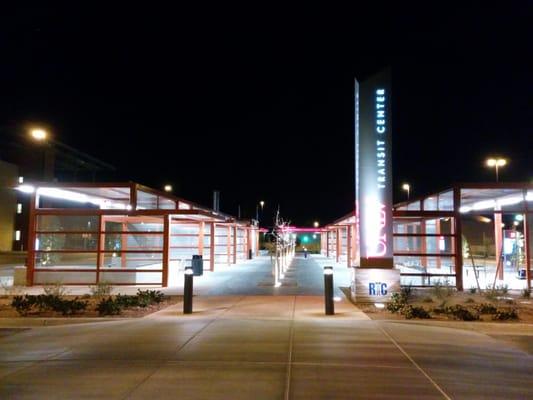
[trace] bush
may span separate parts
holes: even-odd
[[[406,300],[402,294],[403,293],[393,293],[391,296],[391,301],[387,303],[387,307],[386,305],[388,311],[394,313],[400,312],[402,308],[406,305]]]
[[[139,298],[139,303],[144,302],[145,302],[149,305],[154,304],[159,304],[165,300],[165,296],[161,291],[157,290],[147,290],[143,291],[139,289],[137,293],[137,297]]]
[[[68,294],[68,290],[65,288],[61,282],[57,282],[53,283],[47,284],[43,286],[44,294],[47,295],[52,295],[60,297],[64,296]]]
[[[113,286],[108,282],[102,281],[100,282],[99,282],[95,285],[89,287],[92,296],[98,298],[108,296],[110,295],[113,289]]]
[[[402,315],[407,319],[419,318],[420,319],[430,319],[431,317],[428,311],[426,311],[423,307],[419,307],[410,305],[405,305],[401,311]]]
[[[502,309],[499,309],[493,314],[492,319],[495,320],[501,320],[499,321],[506,320],[517,320],[518,318],[518,314],[516,309],[510,309],[506,310]]]
[[[479,314],[494,314],[497,312],[497,308],[493,305],[488,303],[481,303],[475,307]]]
[[[127,308],[138,307],[139,305],[139,300],[137,296],[135,295],[124,295],[118,294],[115,298],[115,302],[116,302],[123,308]]]
[[[432,288],[433,295],[439,299],[443,300],[451,296],[454,292],[454,287],[450,285],[449,280],[447,279],[442,283],[440,280],[436,282]]]
[[[425,296],[422,300],[422,302],[427,303],[432,303],[433,301],[432,297],[428,296],[426,298]]]
[[[524,289],[523,289],[521,293],[521,297],[529,299],[531,296],[531,290],[526,288]]]
[[[487,286],[487,287],[483,294],[486,299],[490,301],[496,301],[499,294],[498,289],[494,288],[490,287],[492,286]]]
[[[102,298],[98,304],[96,308],[100,316],[111,315],[117,315],[121,314],[123,308],[121,304],[116,301],[111,297]]]
[[[412,297],[413,292],[411,284],[407,286],[402,286],[400,290],[400,294],[407,304]]]
[[[85,310],[89,302],[80,300],[77,297],[71,300],[62,300],[54,304],[53,311],[60,312],[64,315],[73,315]]]
[[[474,314],[468,309],[460,305],[454,305],[456,306],[452,306],[446,307],[444,311],[447,315],[451,316],[455,319],[465,321],[474,321],[479,319],[479,315],[475,314]]]
[[[471,294],[475,294],[477,290],[475,287],[471,287],[469,290],[469,291]]]
[[[30,297],[26,295],[27,296],[16,296],[12,299],[11,306],[20,314],[18,315],[26,316],[31,310],[35,303],[34,300],[34,296]]]
[[[501,284],[503,285],[499,285],[496,289],[501,295],[505,295],[508,294],[508,285],[506,284]]]
[[[36,307],[39,312],[48,311],[60,312],[63,315],[72,315],[77,313],[86,309],[88,302],[79,300],[77,296],[74,300],[67,300],[55,295],[49,294],[37,295],[15,296],[11,304],[19,314],[24,316],[35,310]]]

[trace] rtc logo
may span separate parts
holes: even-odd
[[[370,296],[383,296],[387,295],[387,285],[386,283],[378,282],[369,282],[368,287],[368,291]]]

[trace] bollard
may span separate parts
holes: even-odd
[[[183,311],[184,314],[192,314],[193,290],[193,269],[190,267],[186,267],[184,274],[184,288]]]
[[[324,285],[325,307],[325,315],[334,315],[334,311],[333,288],[333,267],[329,266],[324,267]]]

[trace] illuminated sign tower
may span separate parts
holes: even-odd
[[[399,285],[399,272],[393,268],[392,169],[391,157],[392,137],[391,96],[391,83],[390,70],[386,69],[359,84],[355,80],[355,121],[356,199],[357,241],[358,256],[355,264],[352,292],[356,299],[369,301],[384,300],[391,292],[391,286]]]

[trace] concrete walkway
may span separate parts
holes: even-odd
[[[482,333],[429,324],[371,320],[342,296],[335,304],[336,316],[324,316],[322,266],[332,262],[320,257],[295,259],[289,278],[290,284],[278,288],[264,285],[270,273],[269,259],[260,258],[195,279],[194,314],[183,316],[181,303],[141,319],[114,320],[27,329],[0,329],[0,399],[254,399],[414,399],[520,399],[533,398],[533,389],[530,380],[533,373],[533,357],[512,344]],[[335,265],[335,289],[349,285],[348,270],[342,265]],[[182,289],[178,287],[166,290],[179,293]]]
[[[466,331],[398,322],[372,322],[349,302],[336,303],[338,315],[324,317],[322,298],[317,296],[200,296],[195,299],[195,313],[187,316],[181,315],[181,305],[173,306],[143,319],[40,328],[9,332],[0,339],[0,399],[7,399],[291,399],[374,399],[395,398],[440,399],[459,398],[521,399],[532,398],[533,390],[530,381],[533,371],[533,357],[482,334]]]

